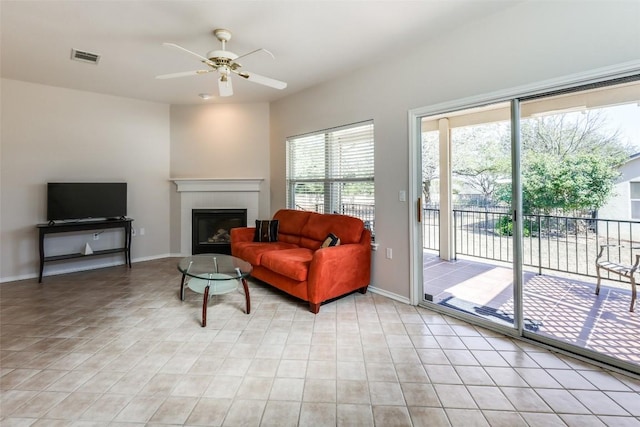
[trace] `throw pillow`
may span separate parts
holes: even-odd
[[[254,238],[254,242],[274,242],[278,241],[278,234],[279,220],[255,220],[256,224]]]
[[[332,233],[329,233],[321,245],[321,248],[331,247],[340,245],[341,241],[340,241],[339,237],[338,237]]]

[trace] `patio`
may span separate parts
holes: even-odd
[[[595,296],[595,280],[581,281],[570,278],[524,272],[524,308],[525,328],[532,332],[605,354],[631,363],[640,364],[640,341],[637,337],[640,326],[640,309],[636,304],[636,313],[629,312],[630,288],[628,284],[614,284],[603,281],[599,295]],[[513,325],[512,269],[500,265],[464,260],[450,262],[441,260],[436,254],[423,252],[424,292],[432,296],[433,302],[480,316],[504,324]]]

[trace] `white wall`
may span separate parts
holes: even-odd
[[[600,243],[604,244],[606,239],[609,239],[607,243],[628,245],[633,242],[632,246],[636,246],[640,236],[640,224],[637,219],[631,218],[630,182],[636,182],[640,181],[640,158],[633,158],[620,168],[621,175],[617,181],[613,191],[613,195],[604,206],[598,209],[598,218],[627,221],[634,221],[630,223],[619,223],[615,221],[600,221],[598,224],[598,230],[600,238]]]
[[[259,218],[270,218],[270,197],[269,188],[270,183],[269,160],[269,103],[249,103],[247,104],[208,104],[192,106],[178,105],[171,106],[171,178],[220,178],[224,179],[243,178],[263,178],[259,196]],[[180,253],[180,202],[173,184],[171,195],[171,245],[172,253]]]
[[[413,202],[399,202],[398,195],[399,190],[409,190],[407,112],[412,109],[497,91],[633,60],[640,58],[640,2],[608,2],[528,2],[520,4],[422,45],[409,52],[395,52],[381,57],[386,63],[352,71],[346,76],[272,103],[271,108],[271,140],[270,144],[272,211],[285,206],[285,137],[369,119],[374,119],[376,146],[376,237],[381,249],[375,254],[373,285],[401,298],[408,298],[410,294],[409,248],[409,210],[414,208]],[[386,259],[384,248],[393,248],[393,260]]]
[[[56,181],[123,181],[128,183],[128,216],[135,219],[134,228],[145,227],[145,235],[133,238],[132,257],[136,260],[165,256],[169,253],[169,106],[165,105],[17,81],[2,79],[0,159],[0,282],[36,276],[39,264],[36,224],[46,221],[46,183]],[[73,235],[59,235],[46,239],[48,254],[79,252],[87,240],[95,250],[121,245],[121,233],[105,231],[98,242],[93,240],[90,232]],[[45,275],[72,270],[94,268],[123,262],[122,256],[90,258],[83,260],[45,264]]]
[[[630,182],[636,182],[640,181],[640,158],[633,158],[620,167],[620,176],[616,182],[613,192],[613,196],[607,201],[607,203],[598,210],[598,217],[604,219],[635,220],[631,217]]]

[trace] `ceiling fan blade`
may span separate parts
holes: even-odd
[[[177,49],[185,52],[191,55],[196,57],[201,61],[215,68],[215,64],[207,58],[201,55],[191,51],[176,44],[172,43],[166,43],[166,42],[162,45],[169,47]]]
[[[255,50],[239,56],[233,60],[236,61],[241,58],[243,58],[258,52],[264,51],[274,59],[275,59],[275,56],[269,50],[262,48],[260,48]]]
[[[197,70],[193,71],[181,72],[161,75],[156,76],[156,79],[168,79],[180,77],[181,77],[204,74],[208,73],[215,70]]]
[[[249,81],[267,86],[277,89],[283,90],[287,87],[287,83],[257,74],[248,72],[239,72],[238,75],[248,80]]]
[[[231,79],[230,77],[226,75],[222,75],[218,80],[219,92],[219,96],[221,97],[225,97],[232,96],[233,94],[233,90],[232,86]]]

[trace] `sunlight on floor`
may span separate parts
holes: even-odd
[[[497,268],[481,273],[474,277],[464,281],[448,289],[447,292],[456,297],[475,304],[482,305],[489,305],[489,303],[501,294],[506,291],[512,292],[511,270],[503,268]]]

